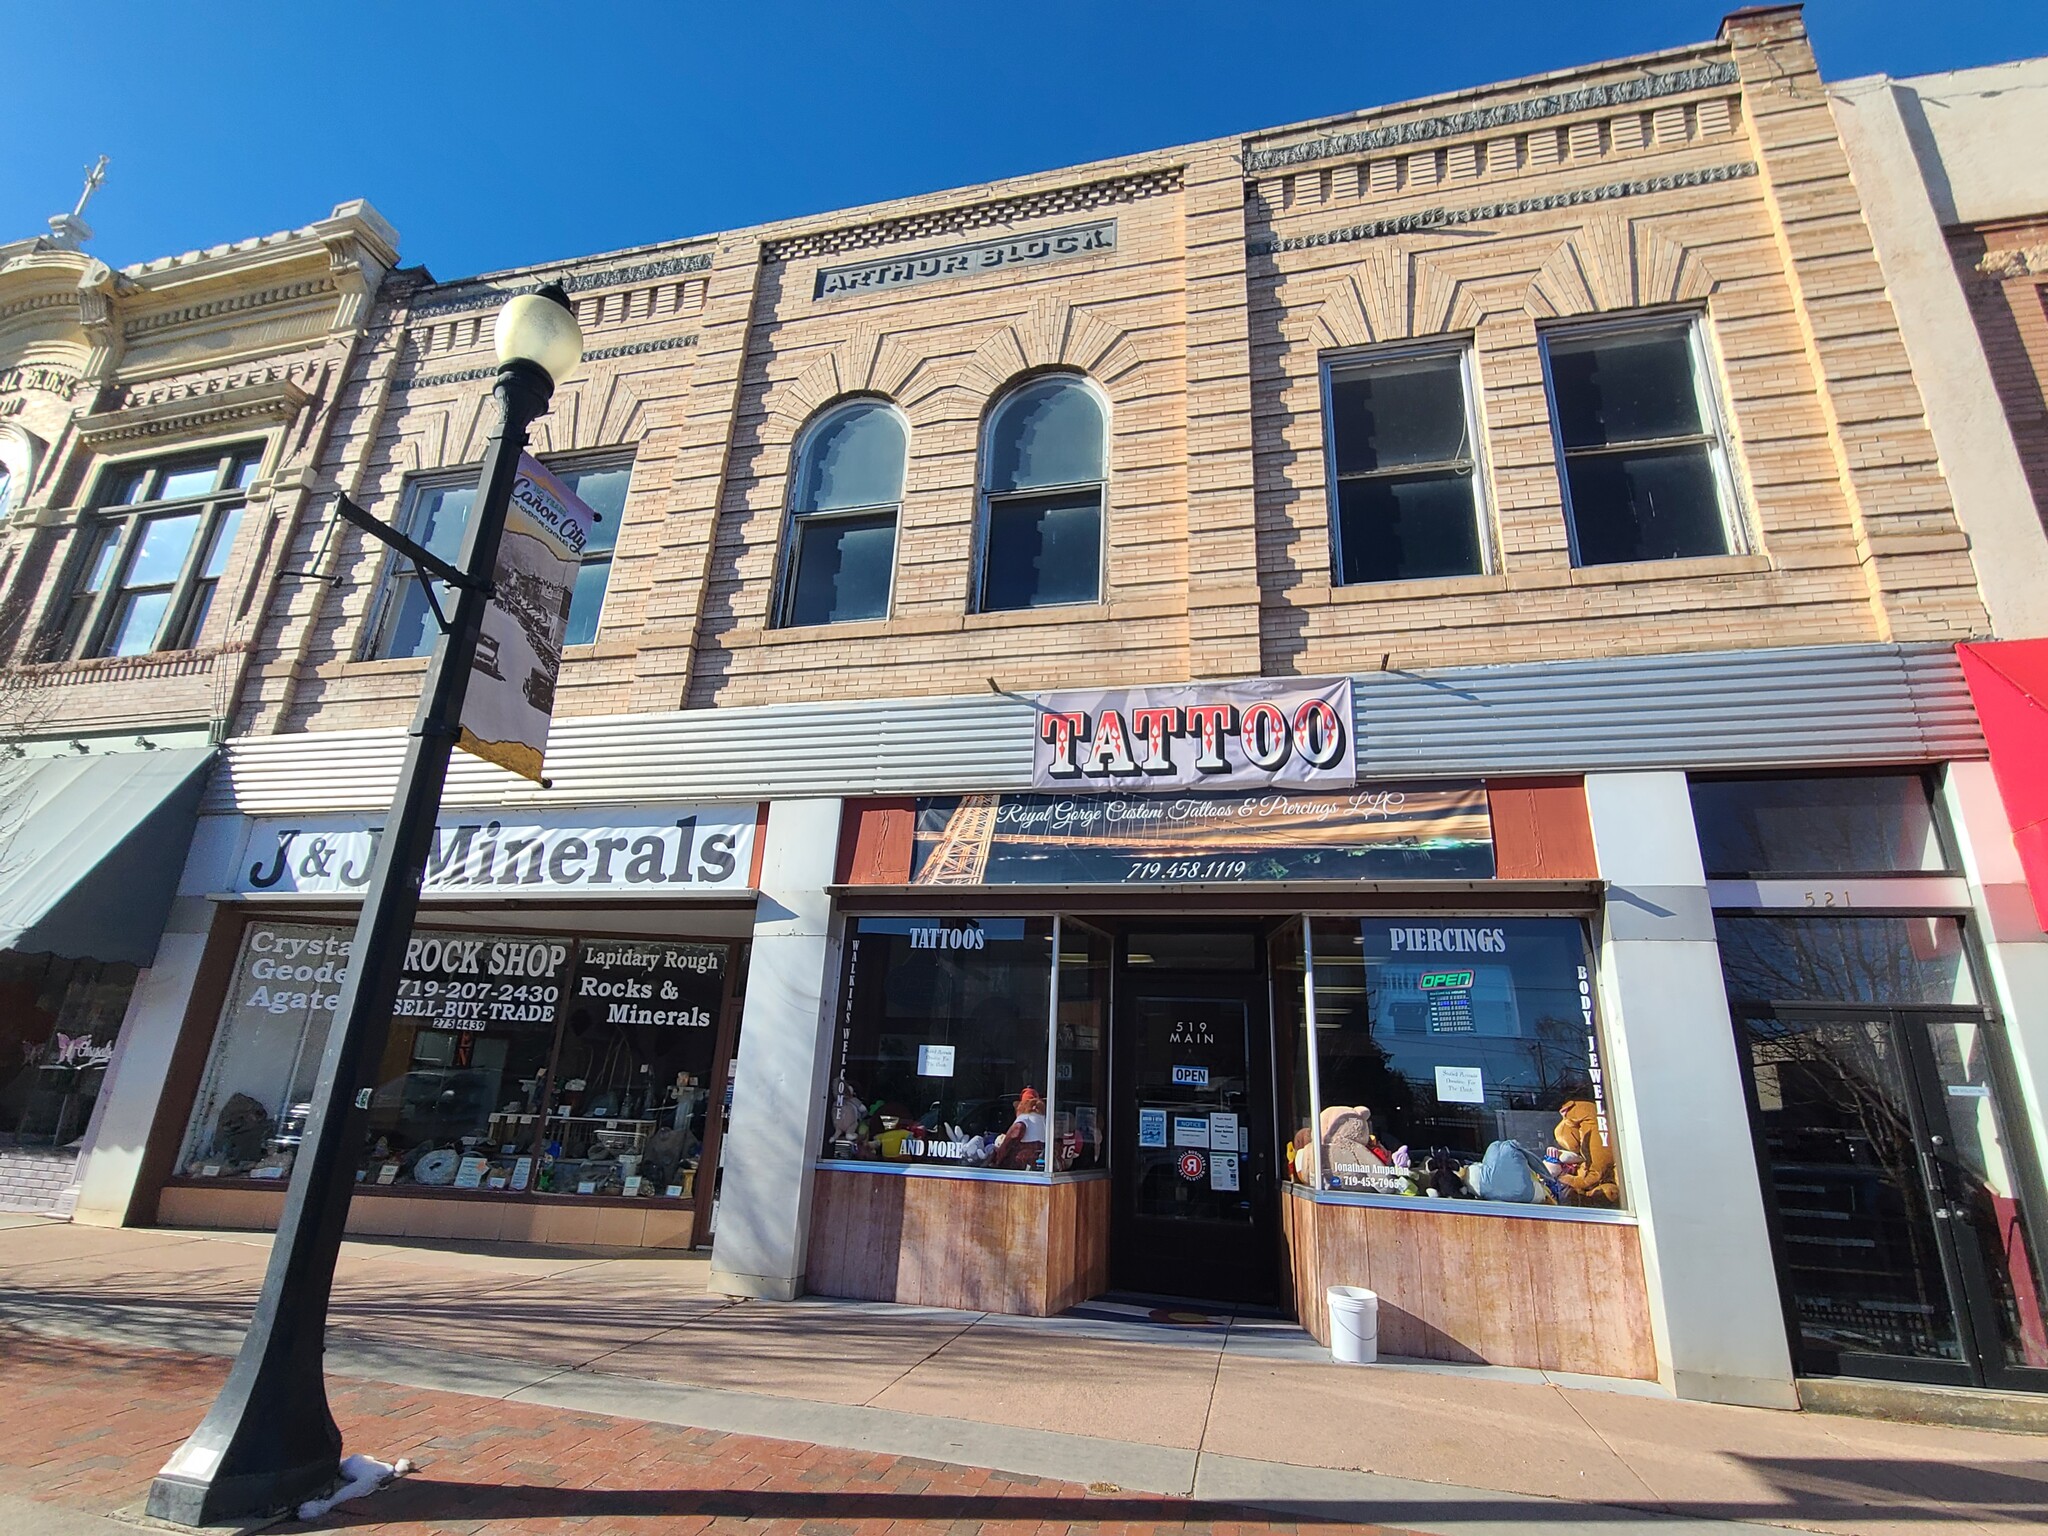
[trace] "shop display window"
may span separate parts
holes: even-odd
[[[1062,918],[1058,926],[1059,963],[1052,1152],[1056,1172],[1079,1172],[1107,1167],[1107,1110],[1110,985],[1113,946],[1109,936],[1080,921]]]
[[[1316,918],[1309,924],[1320,1187],[1361,1194],[1614,1208],[1622,1203],[1595,1011],[1593,976],[1583,926],[1571,918],[1426,917]]]
[[[1754,1002],[1899,1005],[1974,1005],[1979,1000],[1965,952],[1960,920],[1942,916],[1745,916],[1717,914],[1715,925],[1729,996]]]
[[[704,1149],[709,1094],[728,982],[728,945],[420,929],[412,935],[372,1096],[358,1182],[380,1188],[690,1198]],[[247,929],[176,1173],[195,1178],[284,1179],[292,1167],[349,957],[351,930],[333,925],[256,922]]]
[[[1296,919],[1278,931],[1269,941],[1269,969],[1272,990],[1273,1034],[1276,1045],[1276,1101],[1283,1117],[1283,1150],[1281,1174],[1285,1180],[1313,1187],[1317,1184],[1312,1073],[1310,1063],[1311,1036],[1306,1027],[1306,959],[1304,923]]]
[[[75,960],[52,955],[0,953],[0,1146],[74,1146],[83,1137],[110,1060],[138,973],[132,964]]]
[[[1053,999],[1054,921],[1050,918],[986,917],[860,917],[848,922],[831,1098],[823,1156],[834,1159],[1042,1172],[1048,1166],[1048,1019]]]
[[[1942,843],[1927,780],[1916,772],[1798,777],[1694,778],[1689,788],[1703,862],[1709,877],[1909,874],[1946,871],[1954,867]]]

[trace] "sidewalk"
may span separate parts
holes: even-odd
[[[1526,1372],[1337,1367],[1293,1328],[1269,1323],[1163,1322],[1102,1307],[1093,1316],[1035,1320],[834,1302],[734,1303],[706,1294],[702,1259],[350,1242],[338,1270],[329,1366],[337,1396],[412,1391],[439,1406],[390,1411],[438,1436],[444,1414],[513,1431],[523,1415],[644,1421],[596,1440],[702,1431],[799,1443],[772,1454],[869,1457],[976,1468],[1062,1485],[1038,1523],[1200,1521],[1221,1517],[1141,1498],[1130,1510],[1071,1509],[1090,1484],[1217,1505],[1250,1504],[1319,1527],[1334,1520],[1463,1533],[1598,1526],[1602,1531],[1738,1530],[1773,1525],[1846,1533],[2048,1531],[2048,1438],[1675,1402],[1646,1386],[1622,1392],[1561,1383]],[[0,1322],[9,1382],[26,1353],[92,1345],[220,1357],[235,1348],[267,1255],[268,1235],[106,1230],[0,1217]],[[141,1460],[144,1481],[208,1400],[200,1389]],[[389,1458],[406,1444],[352,1436],[350,1445]],[[432,1474],[466,1484],[473,1475],[458,1461]],[[650,1441],[642,1471],[666,1464]],[[920,1519],[895,1507],[867,1519]]]

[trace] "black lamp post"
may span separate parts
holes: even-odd
[[[324,1396],[324,1332],[334,1270],[351,1200],[374,1076],[381,1059],[490,588],[489,584],[529,423],[546,411],[556,381],[580,362],[583,338],[564,290],[554,284],[509,300],[496,319],[498,429],[486,446],[477,499],[454,568],[379,524],[370,530],[455,588],[455,605],[433,654],[363,905],[254,1319],[225,1386],[205,1418],[153,1481],[146,1512],[159,1519],[193,1526],[276,1512],[322,1494],[337,1479],[343,1441]]]

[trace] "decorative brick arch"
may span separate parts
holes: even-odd
[[[1024,315],[997,327],[959,368],[953,383],[979,398],[983,411],[1021,374],[1060,367],[1080,372],[1092,379],[1113,402],[1129,397],[1136,384],[1135,376],[1145,361],[1127,331],[1111,325],[1090,311],[1051,297],[1037,300]]]

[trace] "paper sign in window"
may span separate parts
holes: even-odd
[[[951,1045],[921,1044],[918,1049],[917,1075],[949,1078],[954,1075],[956,1047]]]
[[[1177,1147],[1189,1147],[1208,1148],[1211,1143],[1210,1123],[1207,1116],[1174,1116],[1173,1121],[1173,1144]]]
[[[1139,1130],[1138,1143],[1140,1147],[1163,1148],[1167,1146],[1167,1116],[1164,1110],[1140,1110],[1139,1115]]]
[[[1436,1098],[1442,1103],[1484,1104],[1485,1096],[1482,1069],[1477,1067],[1440,1066],[1435,1067]]]

